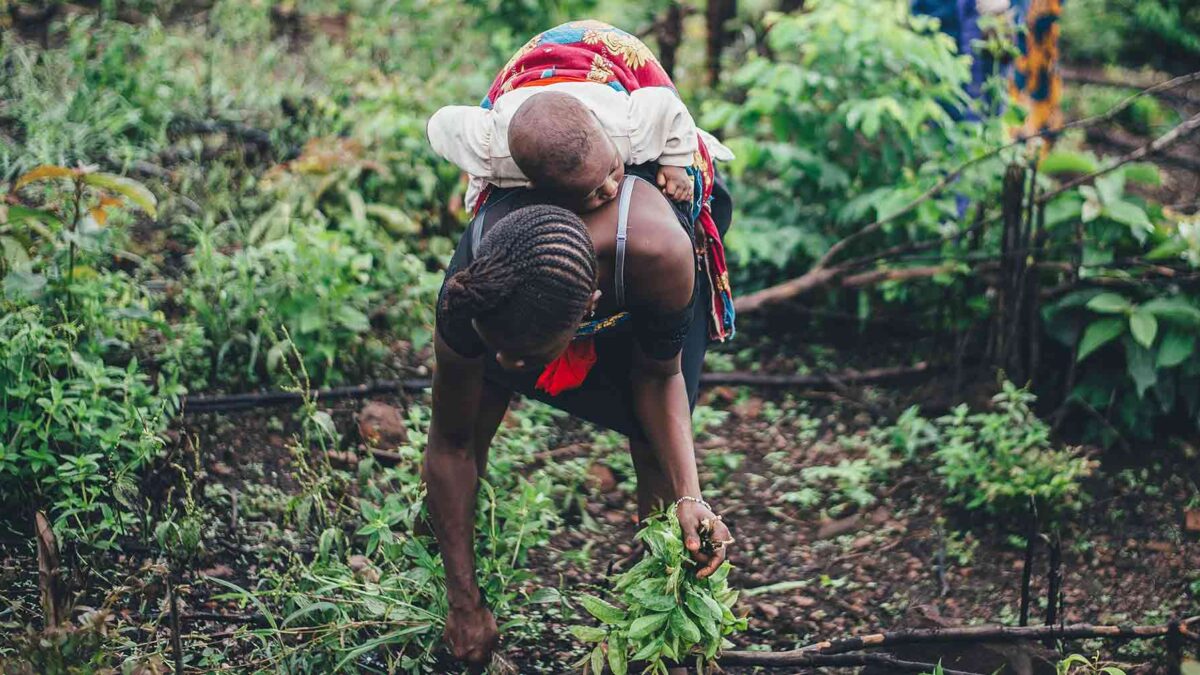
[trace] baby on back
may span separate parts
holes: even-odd
[[[550,191],[564,207],[581,213],[593,210],[616,197],[626,166],[655,161],[659,164],[657,183],[669,200],[691,202],[694,192],[694,178],[686,171],[693,163],[700,134],[714,159],[732,159],[732,153],[712,137],[697,129],[689,112],[674,92],[664,87],[645,87],[626,94],[605,85],[589,82],[570,82],[516,89],[499,97],[491,109],[468,106],[447,106],[434,113],[427,130],[433,150],[471,175],[466,202],[471,209],[487,182],[500,187],[532,186]]]

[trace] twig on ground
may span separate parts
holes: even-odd
[[[902,660],[887,654],[845,654],[835,655],[807,654],[794,651],[778,652],[730,651],[718,655],[718,663],[723,666],[740,665],[768,667],[768,668],[805,666],[817,668],[864,666],[880,666],[903,672],[926,673],[934,672],[936,665]],[[968,671],[942,669],[944,675],[979,675]]]
[[[1175,632],[1188,638],[1188,634],[1183,628],[1200,617],[1194,617],[1179,623],[1148,625],[1105,625],[1077,624],[1062,626],[1038,626],[1022,627],[1000,626],[976,626],[956,628],[940,628],[886,632],[819,642],[788,653],[817,654],[841,654],[867,649],[905,644],[968,643],[1011,642],[1045,639],[1067,640],[1092,638],[1115,639],[1154,638],[1165,637]]]

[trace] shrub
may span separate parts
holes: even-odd
[[[364,242],[370,249],[354,242],[349,234],[317,226],[296,226],[289,237],[227,253],[218,249],[211,234],[197,233],[198,244],[190,260],[191,278],[183,293],[183,301],[204,330],[209,346],[209,365],[214,380],[230,382],[257,382],[261,377],[280,376],[279,361],[290,353],[288,343],[279,336],[278,329],[285,326],[316,384],[338,382],[367,364],[371,315],[386,303],[386,311],[379,314],[380,321],[417,339],[431,334],[434,280],[417,257],[407,252],[403,245],[379,240]]]
[[[158,393],[135,359],[123,367],[106,363],[83,347],[78,326],[50,321],[45,310],[35,306],[6,311],[0,319],[0,393],[0,498],[6,510],[24,511],[31,505],[48,509],[57,530],[73,532],[94,544],[102,544],[132,525],[129,504],[134,494],[136,473],[158,454],[163,442],[160,436],[175,405]]]
[[[967,60],[957,54],[951,39],[933,30],[930,18],[909,16],[907,2],[810,2],[803,14],[776,16],[767,35],[771,58],[754,57],[732,76],[732,86],[740,92],[708,107],[703,118],[706,125],[725,130],[738,159],[729,166],[739,212],[738,226],[730,234],[729,248],[744,262],[755,263],[759,274],[771,277],[779,269],[797,271],[825,252],[830,245],[874,218],[894,213],[935,182],[990,137],[996,146],[1003,140],[997,122],[978,124],[954,122],[949,109],[966,107]],[[925,203],[886,232],[889,239],[909,238],[937,231],[939,224],[957,219],[954,195],[949,192]],[[960,178],[961,191],[983,199],[995,186],[979,182],[977,177],[998,175],[997,165],[985,162]]]
[[[1002,391],[993,398],[994,411],[972,413],[965,404],[959,405],[949,415],[936,419],[937,434],[931,440],[937,472],[944,477],[948,501],[999,516],[1014,516],[1027,513],[1032,500],[1040,512],[1051,514],[1078,508],[1088,500],[1080,482],[1094,470],[1095,462],[1081,456],[1078,448],[1055,446],[1050,439],[1050,428],[1029,409],[1036,397],[1006,381]]]

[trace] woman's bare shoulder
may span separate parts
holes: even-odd
[[[695,275],[695,262],[691,240],[667,198],[653,184],[638,180],[631,198],[628,228],[627,259],[625,271],[630,301],[635,304],[671,310],[686,306],[690,302]]]

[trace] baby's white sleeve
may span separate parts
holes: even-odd
[[[494,123],[492,111],[473,106],[446,106],[435,112],[427,124],[427,136],[434,151],[443,158],[453,163],[472,176],[492,180],[494,162],[491,156],[491,145]]]
[[[629,112],[631,164],[639,164],[655,160],[661,165],[676,166],[690,166],[693,162],[693,156],[698,147],[696,127],[692,117],[683,103],[673,91],[665,87],[644,87],[630,93]]]
[[[1006,12],[1010,9],[1010,0],[976,0],[976,10],[980,15],[991,16],[1002,14]]]

